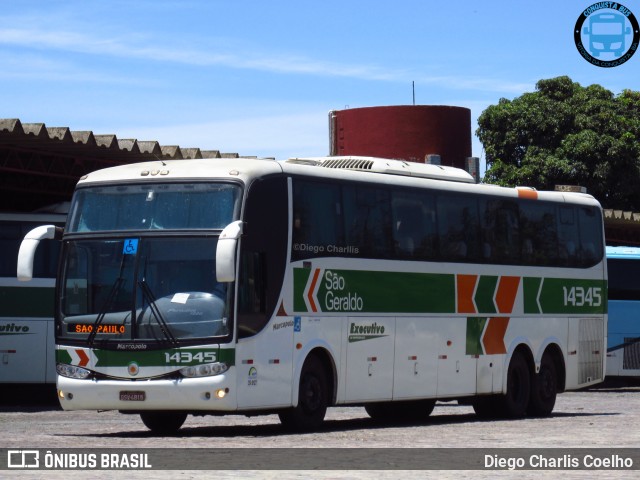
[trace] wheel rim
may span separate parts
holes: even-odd
[[[322,388],[321,383],[317,377],[309,375],[304,378],[302,393],[302,407],[308,412],[315,412],[322,406]]]
[[[547,400],[553,397],[555,393],[556,389],[555,382],[555,377],[552,373],[549,368],[543,368],[539,373],[539,392],[542,399]]]

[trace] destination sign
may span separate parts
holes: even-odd
[[[121,335],[125,333],[126,329],[125,325],[103,324],[97,326],[96,334],[102,334]],[[93,324],[88,324],[72,323],[67,325],[67,331],[70,333],[84,333],[89,334],[93,332],[95,325]]]

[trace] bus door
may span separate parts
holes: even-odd
[[[393,391],[394,348],[395,336],[395,317],[348,317],[347,322],[348,334],[347,338],[346,369],[346,401],[385,400],[391,400]]]
[[[260,333],[252,337],[238,340],[236,354],[238,402],[238,408],[290,406],[292,394],[291,386],[292,382],[293,322],[293,317],[278,317]]]
[[[477,355],[467,353],[467,318],[438,318],[439,345],[438,343],[437,396],[441,398],[464,394],[476,394]]]
[[[396,324],[395,359],[393,396],[394,400],[399,400],[415,398],[436,397],[438,362],[437,354],[439,337],[432,319],[416,317],[411,318],[397,317]]]

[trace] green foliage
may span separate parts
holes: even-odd
[[[479,117],[477,135],[483,144],[488,168],[484,178],[484,182],[510,186],[525,185],[548,191],[561,184],[583,186],[607,208],[640,211],[640,92],[625,90],[617,96],[598,84],[584,87],[565,76],[539,81],[534,93],[526,93],[512,100],[500,99],[497,105],[489,106]]]

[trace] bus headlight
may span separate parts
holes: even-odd
[[[214,363],[200,365],[185,367],[178,371],[185,377],[191,378],[209,376],[213,376],[221,374],[228,370],[229,366],[223,362],[218,362]]]
[[[66,364],[58,363],[56,366],[56,370],[59,375],[66,377],[77,379],[84,379],[88,378],[91,373],[91,371],[81,367]]]

